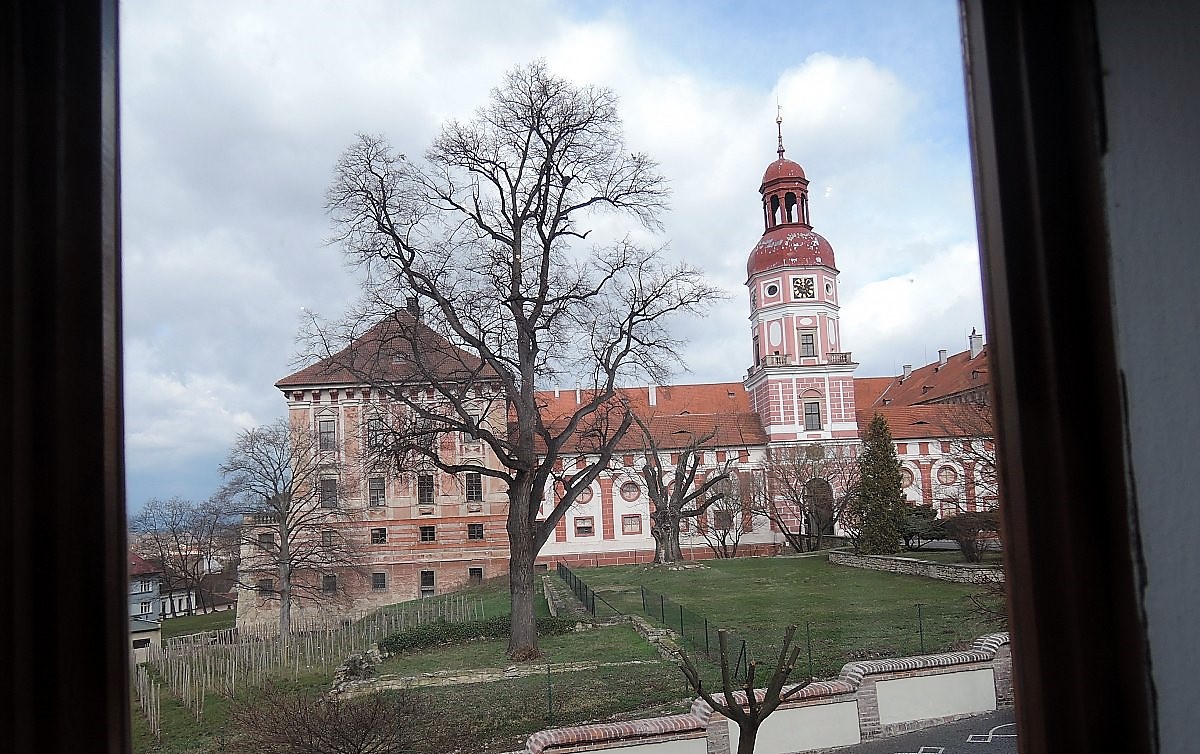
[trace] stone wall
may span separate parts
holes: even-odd
[[[760,731],[759,754],[788,754],[833,748],[941,724],[1013,704],[1011,661],[1006,632],[980,637],[969,650],[932,655],[847,663],[836,679],[811,683],[776,711]],[[729,754],[737,739],[735,725],[697,698],[687,714],[546,730],[534,734],[527,740],[526,754],[558,754],[611,751],[621,754],[682,754],[686,753]],[[737,694],[744,703],[744,691]]]
[[[831,551],[828,556],[828,561],[832,564],[910,575],[914,575],[954,582],[979,584],[1004,581],[1003,569],[986,566],[954,565],[931,562],[909,557],[857,555],[846,551]]]

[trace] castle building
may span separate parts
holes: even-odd
[[[840,329],[838,272],[833,246],[813,229],[804,169],[786,157],[780,132],[776,159],[767,166],[760,187],[764,228],[747,261],[751,361],[743,382],[621,388],[622,398],[645,423],[668,473],[692,440],[704,436],[699,477],[720,467],[743,479],[766,479],[771,454],[793,446],[852,447],[877,412],[888,420],[902,465],[901,476],[909,503],[932,505],[943,516],[996,504],[988,388],[987,352],[981,335],[972,334],[966,351],[952,355],[940,350],[938,361],[893,377],[861,377]],[[321,576],[350,596],[340,607],[360,609],[441,593],[507,572],[506,493],[501,483],[480,473],[448,474],[431,467],[397,469],[350,463],[370,444],[372,422],[389,411],[389,400],[362,378],[363,372],[339,368],[334,356],[276,382],[286,400],[290,424],[319,436],[319,452],[330,470],[327,485],[340,515],[332,525],[359,543],[363,561],[356,570]],[[650,528],[651,503],[641,473],[648,449],[644,434],[630,430],[606,472],[576,500],[539,553],[539,568],[561,561],[578,566],[649,562],[656,551]],[[805,527],[800,514],[775,521],[744,507],[738,512],[712,510],[684,523],[680,544],[684,558],[712,557],[717,547],[713,532],[736,534],[737,555],[774,554],[785,546],[781,526]],[[375,378],[412,385],[412,374],[399,374],[405,359],[388,357],[389,327],[421,328],[418,314],[411,310],[375,327],[351,346]],[[437,438],[439,458],[499,467],[486,442],[454,431]],[[446,374],[427,374],[428,379],[454,379],[453,369],[473,369],[478,360],[427,331],[428,348],[443,349]],[[568,414],[587,397],[577,390],[551,390],[539,395],[548,415]],[[508,424],[503,402],[477,392],[477,414],[491,431],[504,431]],[[241,590],[238,621],[264,618],[272,606],[269,594]],[[581,450],[563,462],[582,464],[589,457]],[[243,563],[254,563],[254,552],[243,552]],[[826,534],[840,533],[832,520]]]

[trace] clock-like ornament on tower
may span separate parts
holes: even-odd
[[[793,278],[793,297],[796,298],[810,299],[815,298],[815,285],[813,277],[801,277],[797,278]]]

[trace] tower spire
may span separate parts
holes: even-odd
[[[778,158],[782,160],[784,156],[785,150],[782,139],[782,131],[781,126],[783,122],[781,112],[781,106],[777,101],[777,119],[776,117],[778,139],[777,146],[777,152]]]

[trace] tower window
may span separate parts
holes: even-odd
[[[796,196],[794,192],[788,192],[785,196],[785,206],[787,222],[792,223],[798,222],[800,218]]]
[[[813,357],[817,356],[815,342],[815,333],[811,332],[802,332],[800,335],[800,355],[803,357]]]
[[[821,430],[820,406],[820,402],[804,402],[804,420],[805,430]]]
[[[319,450],[323,452],[335,451],[336,444],[335,421],[331,419],[327,419],[318,421],[318,434]]]
[[[779,224],[782,220],[781,215],[781,207],[779,199],[777,195],[772,195],[770,200],[772,227]]]

